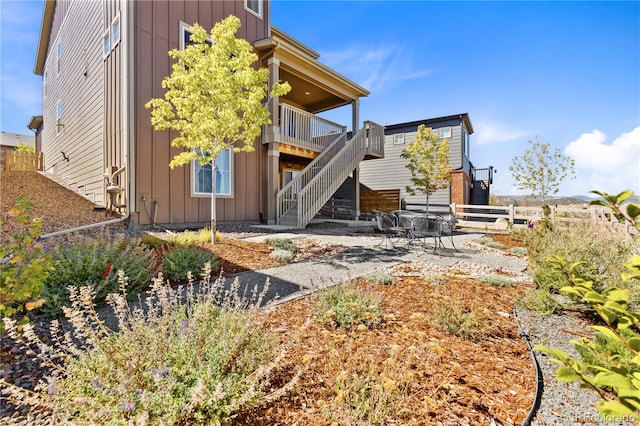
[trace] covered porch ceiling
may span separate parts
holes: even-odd
[[[319,54],[276,28],[271,26],[271,36],[255,42],[255,47],[263,63],[272,58],[279,61],[279,80],[288,82],[292,88],[290,92],[280,99],[314,114],[350,104],[362,97],[368,96],[370,92],[366,89],[345,77],[318,61]]]

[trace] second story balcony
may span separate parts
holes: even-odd
[[[274,141],[294,147],[318,153],[330,145],[336,138],[347,131],[347,127],[327,120],[303,110],[287,104],[279,104],[279,120],[278,124],[279,132],[274,135]]]

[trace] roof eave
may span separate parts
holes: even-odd
[[[56,0],[46,0],[44,8],[40,33],[34,69],[34,73],[37,75],[43,75],[49,41]]]

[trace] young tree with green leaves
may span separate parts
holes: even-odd
[[[438,190],[447,188],[450,183],[452,168],[449,167],[449,147],[447,138],[440,140],[436,133],[432,133],[432,129],[420,124],[417,130],[416,136],[414,142],[409,142],[401,154],[401,157],[408,160],[406,166],[409,170],[411,174],[411,179],[412,186],[407,186],[405,191],[414,196],[418,190],[426,195],[426,211],[428,214],[429,204],[429,196]]]
[[[26,143],[19,142],[16,148],[17,153],[18,152],[26,152],[35,153],[36,151],[34,146],[25,144]]]
[[[528,141],[530,148],[526,149],[522,157],[515,157],[512,162],[509,168],[516,182],[516,188],[531,191],[530,197],[539,197],[545,200],[549,197],[558,193],[559,185],[568,178],[571,179],[575,178],[574,165],[574,161],[561,153],[560,149],[557,148],[552,152],[548,143],[541,143],[536,135],[535,141]]]
[[[204,29],[196,24],[190,39],[192,43],[183,50],[175,49],[169,51],[169,56],[175,60],[171,74],[163,79],[162,86],[166,91],[163,98],[152,98],[145,106],[151,109],[151,123],[157,131],[172,130],[179,134],[170,142],[173,147],[185,149],[171,160],[169,167],[187,165],[196,160],[202,165],[212,164],[211,177],[212,192],[211,205],[211,221],[212,243],[215,243],[216,217],[216,160],[221,152],[229,148],[236,152],[250,152],[254,150],[253,142],[260,135],[262,126],[271,122],[265,101],[269,98],[286,94],[290,89],[289,83],[275,84],[268,94],[268,70],[264,68],[257,69],[253,66],[259,59],[248,42],[235,36],[242,23],[236,16],[230,16],[215,25],[211,31],[209,41]]]

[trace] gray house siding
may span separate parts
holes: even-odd
[[[407,161],[400,156],[408,143],[415,141],[418,126],[423,123],[435,131],[444,127],[451,127],[451,135],[448,139],[450,152],[449,157],[449,165],[455,170],[463,169],[468,176],[470,172],[471,164],[469,160],[468,145],[465,140],[470,134],[461,115],[419,121],[386,126],[385,135],[385,158],[366,161],[360,164],[360,180],[363,185],[375,190],[400,189],[402,198],[409,204],[419,204],[424,205],[426,201],[426,195],[422,193],[411,195],[406,191],[406,187],[411,185],[411,174],[406,167]],[[434,192],[429,198],[429,205],[446,204],[451,204],[451,190],[448,188]],[[397,143],[396,135],[404,135],[403,143]],[[420,208],[416,206],[408,206],[412,208]]]
[[[103,4],[99,2],[70,2],[62,1],[56,3],[51,32],[44,68],[46,85],[43,89],[43,122],[42,149],[45,161],[45,171],[55,174],[57,178],[98,204],[104,203],[102,171],[103,167],[103,102],[104,78],[102,54],[102,34]],[[58,41],[62,48],[58,66]],[[61,106],[61,116],[58,123],[58,101]],[[62,151],[68,159],[63,158]]]

